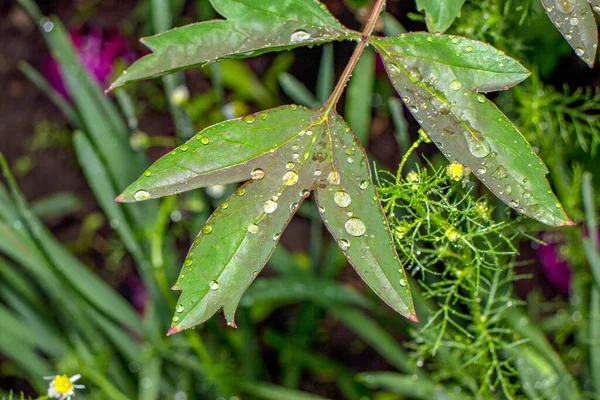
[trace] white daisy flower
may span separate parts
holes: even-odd
[[[47,397],[62,400],[70,400],[75,394],[75,389],[82,389],[86,386],[79,384],[73,384],[82,377],[79,373],[71,377],[69,377],[66,375],[60,375],[45,377],[43,378],[47,380],[51,380],[48,388]]]

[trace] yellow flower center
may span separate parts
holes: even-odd
[[[462,165],[458,163],[452,163],[447,166],[446,172],[447,174],[452,180],[457,181],[461,180],[464,177],[465,173],[465,167]]]
[[[67,395],[73,392],[74,388],[72,383],[69,377],[65,375],[58,375],[53,381],[53,385],[57,392],[61,393],[59,394]]]

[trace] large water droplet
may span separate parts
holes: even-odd
[[[348,233],[349,234],[357,237],[361,236],[365,233],[366,229],[364,222],[360,219],[355,217],[348,219],[346,223],[345,224],[345,228]]]
[[[184,306],[180,304],[180,305],[177,306],[176,311],[176,312],[180,313],[184,311]]]
[[[295,30],[297,31],[293,32],[290,38],[290,42],[293,43],[299,43],[304,42],[310,40],[311,36],[309,33],[303,30]]]
[[[359,185],[360,189],[364,190],[368,188],[369,182],[366,180],[362,180],[364,181],[361,181]]]
[[[341,177],[338,171],[331,171],[328,175],[327,180],[330,184],[339,185],[340,183]]]
[[[212,225],[208,224],[207,224],[202,227],[202,233],[206,235],[210,234],[211,233],[213,229]]]
[[[491,148],[489,144],[484,138],[478,135],[474,134],[470,132],[467,132],[466,135],[467,140],[469,149],[472,155],[477,158],[482,158],[487,156],[491,152]]]
[[[573,12],[575,8],[576,4],[575,0],[556,0],[556,8],[561,12],[567,14],[569,14]]]
[[[451,89],[455,91],[459,90],[462,86],[461,82],[457,80],[455,80],[451,82]]]
[[[219,283],[217,281],[213,280],[212,280],[209,284],[211,290],[213,290],[213,291],[218,289],[219,287]]]
[[[248,233],[249,232],[252,234],[256,234],[260,231],[260,227],[258,225],[254,224],[250,224],[247,229],[248,229]]]
[[[251,178],[254,180],[259,180],[264,178],[265,174],[263,170],[259,168],[255,168],[251,173]]]
[[[141,201],[148,200],[150,197],[150,193],[144,190],[138,190],[134,195],[134,199],[137,201]]]
[[[278,203],[272,200],[267,200],[269,201],[266,201],[263,207],[264,212],[268,213],[269,214],[274,212],[278,207]]]
[[[292,186],[296,184],[298,180],[298,174],[292,171],[289,171],[285,173],[283,177],[283,181],[286,186]]]
[[[407,283],[406,279],[402,278],[401,278],[399,282],[401,286],[405,287],[406,285],[407,287]]]
[[[334,200],[337,205],[341,207],[348,207],[351,203],[351,197],[346,192],[342,191],[339,191],[334,194]]]

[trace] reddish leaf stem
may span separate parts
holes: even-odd
[[[370,15],[362,34],[358,45],[355,49],[348,64],[346,66],[341,77],[335,87],[331,96],[324,105],[327,113],[336,106],[345,88],[360,57],[366,46],[368,37],[371,35],[379,16],[385,4],[385,0],[377,0],[377,1]]]

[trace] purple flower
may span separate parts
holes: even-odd
[[[129,64],[135,60],[135,54],[130,50],[126,39],[117,33],[113,32],[106,32],[95,28],[85,29],[81,28],[70,31],[71,40],[77,52],[79,59],[83,66],[88,72],[101,86],[105,86],[114,73],[114,62],[120,59]],[[53,57],[48,57],[45,61],[42,67],[42,71],[49,82],[63,97],[70,100],[70,96],[64,81],[57,61]]]
[[[564,294],[568,294],[569,292],[571,280],[571,267],[567,260],[562,257],[560,253],[560,247],[563,241],[559,238],[546,236],[542,239],[548,244],[537,247],[536,250],[537,257],[542,267],[544,273],[549,281]]]

